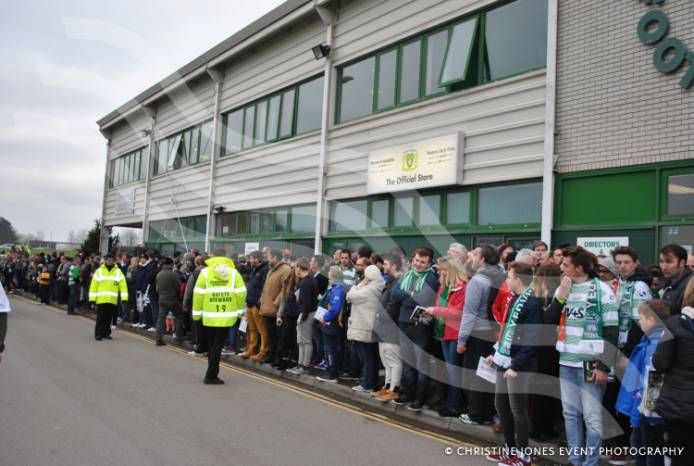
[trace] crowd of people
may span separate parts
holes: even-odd
[[[96,340],[110,339],[113,326],[126,325],[154,332],[156,345],[164,345],[163,336],[168,332],[180,343],[190,338],[194,356],[207,356],[209,361],[205,383],[219,384],[219,356],[233,355],[298,375],[316,375],[320,382],[357,381],[352,389],[418,412],[426,406],[469,425],[491,424],[503,434],[505,446],[487,457],[503,466],[530,466],[529,438],[548,441],[564,430],[571,465],[598,465],[608,417],[616,421],[622,433],[609,439],[610,464],[662,465],[667,452],[673,465],[694,465],[694,444],[687,433],[694,420],[694,256],[677,244],[662,247],[657,265],[640,264],[636,250],[621,246],[600,257],[578,246],[563,245],[552,250],[540,240],[531,248],[516,251],[509,245],[481,245],[469,251],[459,243],[451,244],[445,256],[436,258],[432,248],[420,247],[409,257],[398,247],[380,255],[365,246],[356,251],[338,250],[331,256],[294,257],[289,250],[266,249],[228,259],[224,250],[164,257],[151,250],[139,256],[76,257],[7,255],[0,263],[4,286],[32,291],[42,303],[65,303],[69,314],[97,303]]]

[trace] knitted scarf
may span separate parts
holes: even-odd
[[[523,307],[532,293],[532,288],[529,287],[521,293],[507,312],[502,325],[498,340],[495,346],[494,360],[495,364],[503,368],[508,368],[511,364],[511,349],[517,325],[518,318]]]

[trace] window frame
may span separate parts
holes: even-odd
[[[660,184],[659,220],[662,222],[669,223],[669,225],[659,225],[659,227],[664,226],[672,226],[683,225],[694,222],[694,212],[690,214],[668,214],[669,200],[668,201],[669,192],[669,177],[681,175],[694,175],[694,167],[681,167],[683,168],[661,169],[659,175],[658,180]]]
[[[147,147],[140,148],[120,155],[108,161],[108,178],[107,189],[111,189],[137,182],[142,180],[142,166],[144,152]]]
[[[473,51],[475,46],[479,47],[479,43],[485,39],[480,36],[481,29],[480,27],[481,19],[487,12],[481,12],[476,15],[471,15],[468,17],[462,18],[458,21],[452,23],[448,26],[449,30],[447,45],[438,80],[439,87],[448,87],[456,84],[465,82],[469,79],[468,74],[470,70],[470,65],[474,55]],[[472,34],[472,38],[468,47],[468,51],[464,71],[462,76],[445,81],[442,81],[448,60],[455,28],[469,21],[475,22]]]

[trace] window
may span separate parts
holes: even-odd
[[[412,226],[413,222],[414,198],[412,197],[403,197],[394,199],[393,224],[394,227],[407,227]]]
[[[518,0],[490,11],[486,15],[485,35],[487,66],[487,78],[493,80],[504,78],[525,71],[544,67],[546,63],[547,33],[547,14],[548,4],[547,0]]]
[[[445,56],[449,33],[448,29],[431,34],[426,37],[426,48],[427,52],[426,59],[426,85],[425,89],[426,95],[433,95],[446,90],[439,85],[439,79]]]
[[[197,164],[198,162],[209,160],[212,154],[212,120],[205,122],[170,136],[167,138],[159,141],[157,155],[154,165],[155,171],[154,175],[159,175],[169,171],[176,170]]]
[[[287,231],[288,227],[288,222],[289,214],[288,210],[285,209],[281,210],[277,210],[275,213],[275,232],[283,232]]]
[[[206,231],[206,215],[200,215],[202,216],[184,217],[150,222],[149,226],[150,232],[150,240],[163,241],[180,241],[187,240],[192,237],[197,237],[204,236]]]
[[[261,214],[257,212],[252,212],[250,215],[250,233],[253,235],[258,235],[260,232],[260,216]]]
[[[283,138],[291,136],[293,129],[294,99],[295,91],[296,90],[292,89],[282,94],[282,105],[280,125],[280,137]]]
[[[281,95],[278,94],[269,99],[268,118],[267,137],[267,141],[273,141],[278,138],[279,120],[280,103]]]
[[[540,223],[541,218],[541,209],[542,187],[541,183],[492,187],[479,189],[478,214],[478,225],[494,225]]]
[[[340,86],[340,96],[339,121],[343,122],[372,113],[373,101],[374,69],[375,61],[374,56],[343,68],[339,74]]]
[[[472,47],[474,42],[477,25],[477,17],[473,17],[455,25],[453,28],[446,52],[445,58],[439,81],[439,85],[443,86],[466,80],[469,61],[472,54]]]
[[[321,128],[321,120],[324,82],[322,77],[303,84],[298,88],[297,111],[296,134],[301,134]]]
[[[694,245],[694,225],[679,225],[677,226],[662,226],[660,229],[660,246],[662,247],[669,244],[678,244],[690,250],[688,251],[694,251],[692,248]]]
[[[225,143],[224,145],[226,154],[239,152],[241,149],[243,126],[243,110],[238,110],[225,115],[224,119],[225,123]]]
[[[441,197],[438,193],[434,195],[427,195],[421,196],[419,204],[419,218],[418,225],[438,225],[441,223],[440,218],[440,209]]]
[[[265,142],[265,136],[267,117],[267,101],[262,101],[257,104],[256,111],[256,116],[255,137],[254,142],[256,146]]]
[[[213,140],[213,123],[214,122],[210,121],[203,124],[200,128],[200,137],[198,157],[199,162],[210,160],[212,156]]]
[[[377,108],[381,109],[392,107],[395,103],[396,62],[397,50],[393,49],[378,56],[378,82],[376,87],[377,91]]]
[[[446,224],[470,224],[470,192],[455,192],[453,193],[448,193],[446,200]]]
[[[389,215],[390,201],[386,199],[372,201],[371,208],[371,228],[388,228],[389,224]]]
[[[255,108],[255,106],[245,107],[244,118],[244,124],[242,146],[244,149],[247,148],[252,147],[254,139]]]
[[[421,51],[421,41],[418,40],[402,47],[401,55],[400,89],[399,102],[407,102],[415,100],[419,98],[420,88],[420,73]]]
[[[331,206],[331,230],[339,232],[344,231],[360,231],[366,229],[366,224],[367,200],[357,200],[359,201],[339,202],[334,202]]]
[[[681,174],[683,175],[668,176],[667,187],[668,191],[667,196],[667,215],[689,215],[694,214],[694,174]]]
[[[223,115],[225,124],[224,151],[225,156],[251,148],[321,128],[323,85],[323,77],[321,76],[250,103],[243,107]]]
[[[261,213],[261,227],[263,232],[269,232],[273,231],[273,213],[270,211],[265,211]]]
[[[387,109],[470,88],[492,79],[499,79],[523,72],[544,67],[546,63],[547,33],[547,0],[516,0],[495,8],[491,7],[388,47],[338,69],[336,122],[341,123]]]
[[[111,188],[140,180],[142,175],[142,170],[141,166],[143,158],[144,149],[140,149],[111,160],[108,165],[109,172],[108,185]]]
[[[315,220],[316,205],[307,205],[309,206],[293,207],[291,211],[291,233],[302,233],[307,232],[312,234],[315,230],[315,226],[316,218]]]

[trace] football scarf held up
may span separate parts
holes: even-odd
[[[518,318],[525,304],[528,300],[532,293],[532,288],[529,287],[521,293],[507,312],[499,336],[499,338],[495,346],[494,363],[498,366],[504,368],[510,367],[512,362],[511,353],[511,349],[516,331]]]
[[[561,353],[567,353],[589,355],[596,355],[604,353],[602,306],[602,294],[600,284],[597,278],[583,283],[573,285],[566,302],[561,318],[556,349]]]

